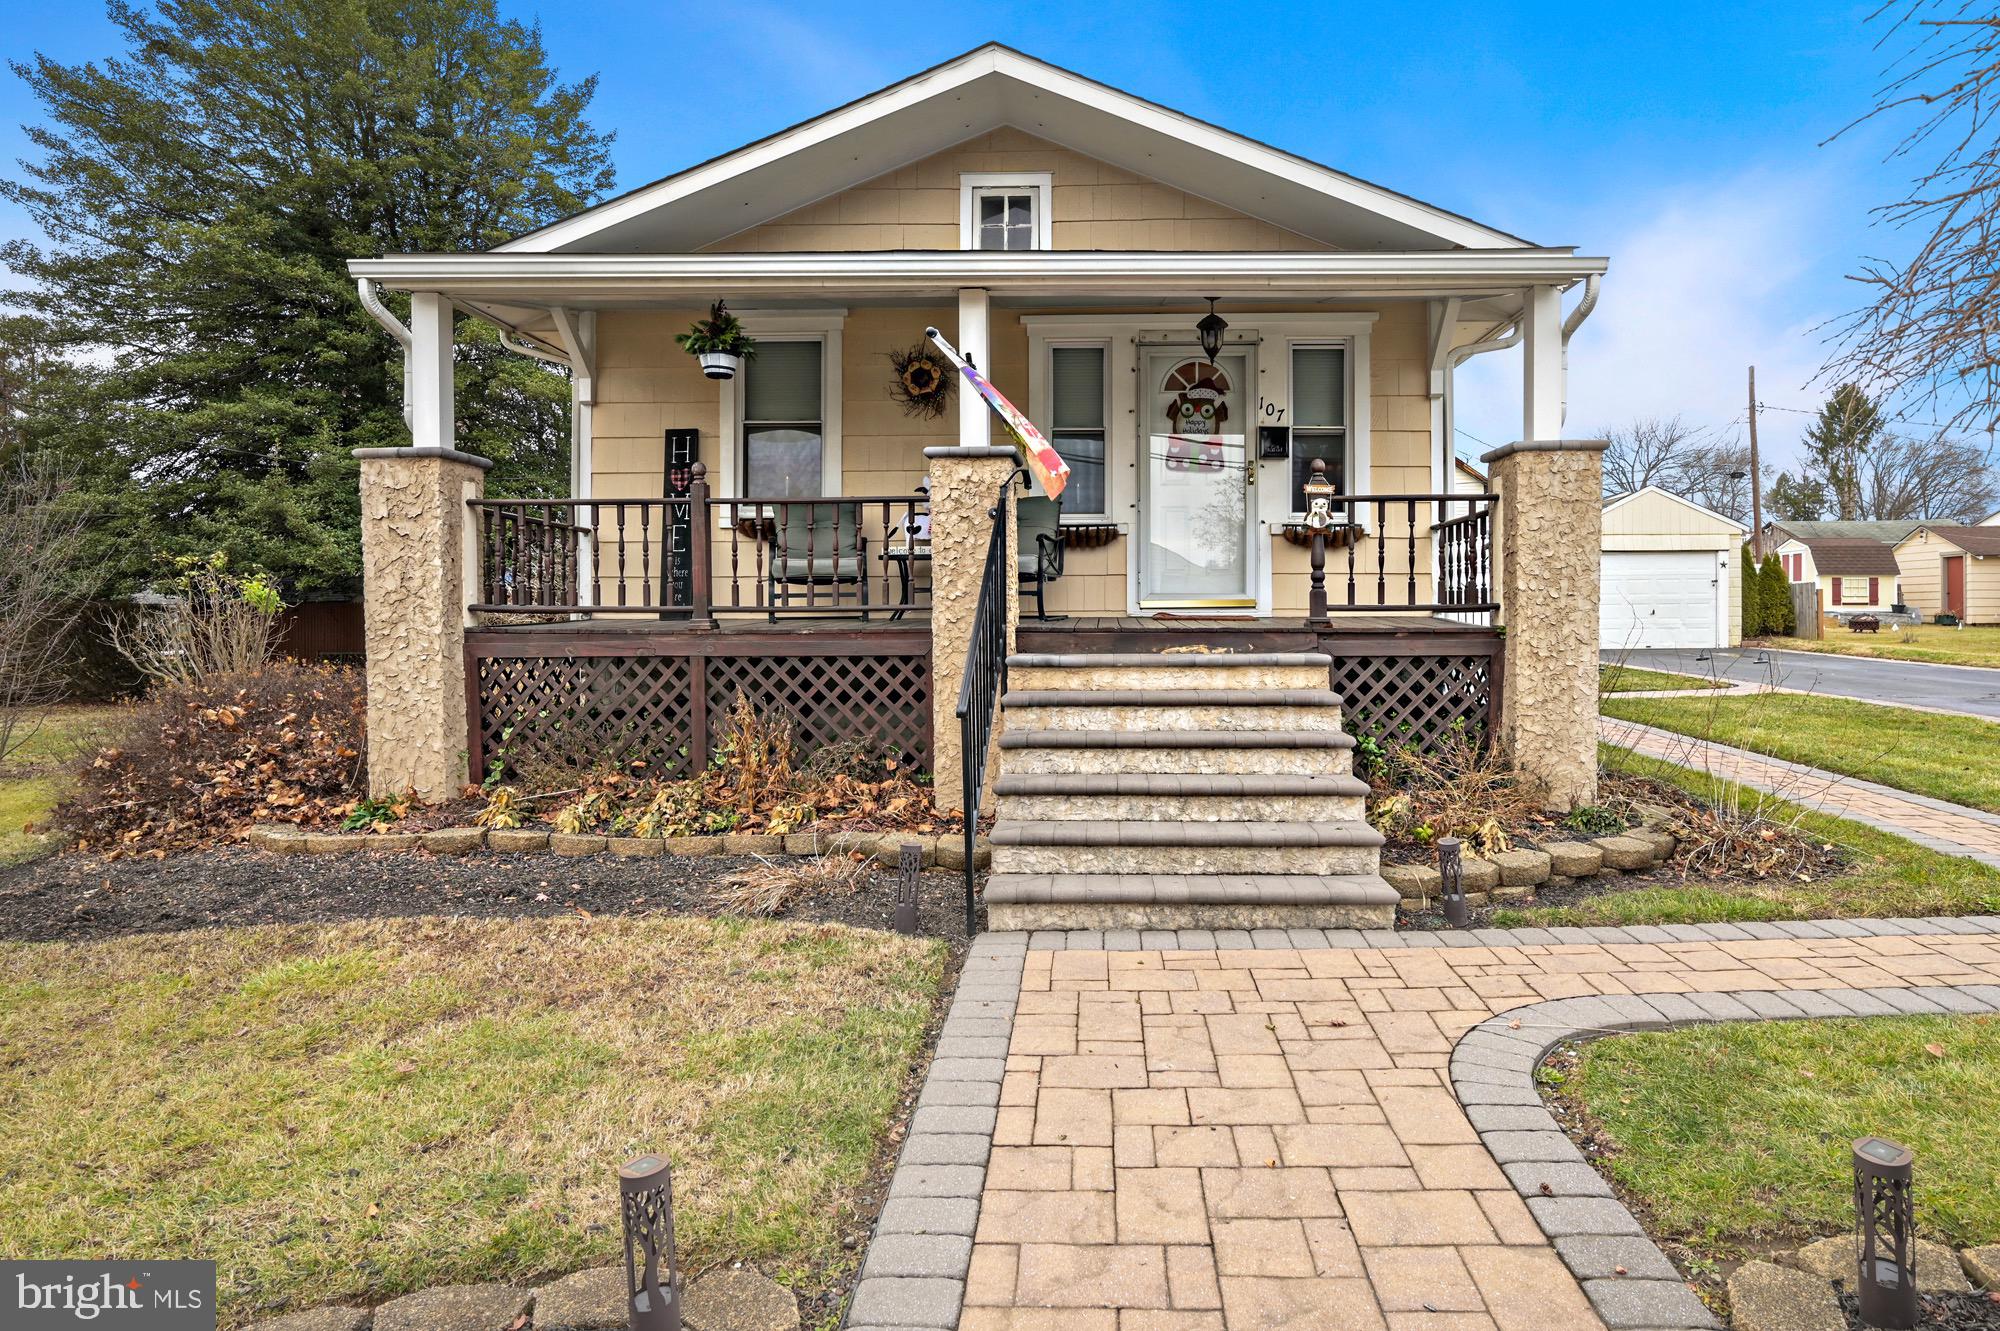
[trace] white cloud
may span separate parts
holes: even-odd
[[[1750,172],[1725,180],[1692,182],[1638,202],[1629,213],[1590,230],[1609,239],[1584,249],[1611,257],[1599,307],[1571,341],[1567,434],[1580,437],[1646,417],[1681,415],[1692,425],[1714,428],[1723,438],[1740,438],[1747,400],[1746,367],[1757,366],[1759,399],[1772,407],[1815,408],[1822,393],[1807,386],[1827,352],[1820,325],[1842,309],[1837,288],[1846,260],[1838,237],[1846,212],[1824,162],[1821,170],[1788,173]],[[1517,437],[1520,426],[1519,352],[1480,357],[1459,372],[1459,419],[1464,428],[1496,444]],[[1773,410],[1760,417],[1760,440],[1769,466],[1789,464],[1806,416]],[[1477,447],[1461,437],[1462,451]]]

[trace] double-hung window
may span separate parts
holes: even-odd
[[[961,203],[961,247],[968,250],[1018,252],[1052,249],[1053,224],[1050,212],[1053,189],[1052,173],[1012,172],[1008,173],[963,173],[960,177]]]
[[[1013,190],[996,187],[976,190],[974,194],[975,221],[977,248],[983,250],[1025,251],[1035,248],[1036,216],[1036,194],[1028,190]]]
[[[1349,493],[1347,470],[1348,446],[1347,405],[1347,352],[1344,346],[1297,346],[1292,349],[1292,448],[1291,511],[1303,515],[1308,507],[1304,491],[1315,458],[1326,461],[1327,476],[1339,494]]]
[[[824,343],[818,339],[781,340],[759,338],[755,356],[746,359],[743,369],[743,493],[754,498],[814,497],[824,494]]]
[[[1101,344],[1051,347],[1051,442],[1072,470],[1062,498],[1065,516],[1105,517],[1108,513],[1106,461],[1106,346]]]

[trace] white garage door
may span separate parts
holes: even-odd
[[[1669,647],[1707,648],[1720,646],[1721,598],[1727,592],[1715,551],[1675,552],[1604,552],[1601,556],[1600,646],[1606,649]]]

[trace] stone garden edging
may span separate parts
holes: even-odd
[[[842,1325],[848,1331],[951,1331],[959,1322],[1024,969],[1028,935],[1017,933],[981,933],[971,944]]]
[[[2000,984],[1867,989],[1765,990],[1678,994],[1620,995],[1558,999],[1506,1010],[1467,1032],[1454,1047],[1450,1063],[1451,1088],[1489,1154],[1507,1176],[1610,1331],[1714,1331],[1720,1324],[1545,1107],[1534,1074],[1549,1051],[1565,1041],[1714,1022],[2000,1012]],[[1966,921],[1968,932],[1999,932],[1983,918]]]
[[[551,852],[559,856],[609,855],[624,858],[685,858],[724,855],[782,855],[808,857],[831,853],[859,853],[890,865],[897,864],[903,844],[920,846],[922,868],[964,868],[963,836],[862,831],[807,831],[789,834],[744,833],[689,837],[622,837],[593,834],[567,834],[539,828],[487,829],[478,827],[441,829],[427,832],[313,832],[286,825],[259,824],[249,829],[242,839],[252,848],[279,854],[333,855],[364,852],[428,851],[443,856],[478,852],[515,853]],[[983,834],[975,840],[975,866],[984,868],[990,863],[991,845]]]

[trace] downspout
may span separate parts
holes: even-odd
[[[1561,416],[1566,425],[1568,390],[1568,347],[1571,336],[1590,315],[1598,301],[1600,279],[1597,274],[1586,275],[1584,292],[1579,302],[1564,321],[1561,334],[1563,379],[1563,396]]]
[[[358,297],[363,307],[396,341],[402,349],[404,365],[402,414],[407,426],[411,423],[411,411],[407,389],[413,343],[413,336],[409,328],[399,321],[381,301],[377,284],[370,279],[361,278],[357,280]]]

